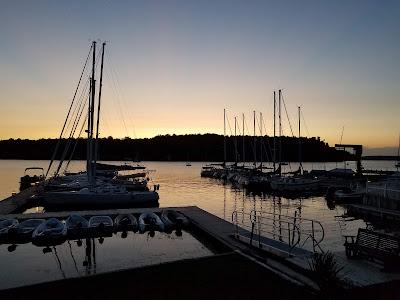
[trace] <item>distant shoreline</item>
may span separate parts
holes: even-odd
[[[226,141],[226,161],[244,161],[248,162],[273,161],[274,153],[273,149],[274,143],[274,138],[269,136],[258,137],[246,136],[226,136],[214,134],[190,134],[186,135],[161,135],[153,138],[133,139],[129,138],[121,139],[115,139],[111,137],[98,139],[99,156],[97,160],[112,161],[199,161],[219,162],[224,161],[224,141]],[[59,140],[52,139],[29,140],[25,139],[11,139],[7,140],[0,140],[0,159],[49,160],[54,156],[54,151]],[[337,150],[323,141],[318,137],[307,138],[301,136],[301,160],[305,162],[335,162],[354,159],[353,155],[342,150]],[[78,139],[61,139],[55,159],[71,160],[86,160],[87,148],[87,139],[80,138]],[[286,162],[291,161],[299,161],[299,138],[283,136],[275,139],[276,149],[275,153],[276,161]]]

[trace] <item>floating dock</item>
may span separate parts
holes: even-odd
[[[0,201],[0,215],[13,214],[11,213],[17,212],[26,207],[31,205],[37,201],[36,197],[38,194],[40,189],[40,185],[35,185],[24,190],[18,193],[12,195],[4,200]]]

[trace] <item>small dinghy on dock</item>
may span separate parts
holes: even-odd
[[[365,194],[365,191],[354,191],[348,188],[342,188],[344,189],[339,189],[334,192],[333,197],[336,202],[341,203],[357,203],[361,202]]]
[[[84,238],[88,231],[89,223],[85,218],[81,216],[76,214],[73,214],[68,217],[66,221],[67,233],[68,237],[73,239],[76,238]]]
[[[93,236],[112,236],[112,234],[114,230],[114,224],[112,219],[108,216],[94,216],[89,219],[89,225],[88,229],[90,234]]]
[[[348,187],[342,186],[344,187],[338,187],[332,186],[327,189],[327,190],[325,198],[336,203],[358,203],[362,202],[362,200],[365,194],[365,189],[356,189],[354,190]]]
[[[152,231],[158,231],[163,232],[165,227],[164,223],[162,221],[159,216],[152,212],[145,212],[147,213],[142,213],[139,218],[139,230],[142,234],[143,233],[147,230]]]
[[[32,243],[38,246],[48,246],[52,245],[52,246],[61,244],[65,241],[67,233],[67,229],[66,225],[62,222],[55,218],[51,218],[38,226],[35,230],[32,235]]]
[[[120,214],[115,218],[114,222],[115,230],[116,232],[121,231],[125,231],[123,232],[130,231],[137,232],[138,228],[138,223],[134,215],[130,214]]]
[[[20,223],[16,226],[9,229],[9,237],[13,244],[14,243],[27,243],[31,241],[33,233],[36,229],[39,226],[45,222],[45,219],[29,219]]]
[[[0,220],[0,243],[6,240],[7,240],[8,235],[10,228],[16,227],[18,224],[18,220],[14,219],[6,219],[4,220]]]
[[[165,230],[166,232],[170,232],[174,229],[181,229],[187,226],[188,226],[189,222],[187,218],[182,214],[174,210],[163,210],[161,214],[161,219],[165,226]]]

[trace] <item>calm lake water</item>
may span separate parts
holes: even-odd
[[[160,207],[183,206],[197,206],[226,220],[231,221],[232,212],[236,210],[249,213],[254,209],[266,212],[277,212],[291,216],[295,215],[320,221],[325,228],[325,239],[322,245],[324,249],[334,251],[343,250],[343,240],[342,235],[349,234],[355,234],[359,227],[365,227],[364,221],[358,220],[345,222],[335,217],[344,214],[344,207],[338,206],[333,209],[329,209],[323,197],[312,197],[304,199],[289,199],[262,194],[256,195],[234,187],[230,184],[224,185],[221,181],[199,177],[201,168],[205,163],[194,162],[191,167],[185,166],[185,162],[143,162],[147,169],[155,171],[150,173],[151,180],[150,184],[160,184],[159,199]],[[19,179],[24,173],[24,168],[34,166],[47,168],[48,161],[4,160],[0,160],[0,199],[10,196],[12,192],[19,192]],[[367,161],[362,164],[367,169],[375,169],[394,170],[394,161]],[[304,163],[304,169],[331,169],[337,167],[343,168],[345,163]],[[75,161],[71,163],[70,170],[75,171],[83,170],[85,166],[85,161]],[[288,170],[296,170],[298,166],[295,162],[290,165],[284,167]],[[352,162],[345,165],[349,168],[354,168],[355,164]]]
[[[62,279],[127,269],[163,263],[185,259],[195,258],[213,255],[213,251],[208,248],[200,241],[190,233],[183,231],[181,236],[156,232],[154,237],[150,237],[148,233],[142,234],[129,232],[127,238],[121,238],[121,233],[115,234],[111,237],[107,237],[101,242],[96,238],[84,239],[81,244],[71,240],[57,246],[51,247],[51,251],[44,253],[42,247],[38,247],[30,243],[18,245],[15,251],[9,253],[7,245],[0,245],[0,264],[2,269],[9,272],[0,272],[0,290],[3,289]]]

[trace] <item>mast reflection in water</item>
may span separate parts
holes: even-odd
[[[11,248],[9,244],[0,244],[0,264],[4,270],[12,270],[12,276],[5,272],[0,273],[0,289],[3,289],[66,278],[77,277],[156,264],[185,259],[208,256],[214,254],[213,250],[204,244],[189,232],[185,231],[180,231],[169,234],[157,232],[140,234],[131,232],[114,234],[110,237],[95,237],[78,240],[69,240],[58,246],[38,247],[31,243],[19,244]]]

